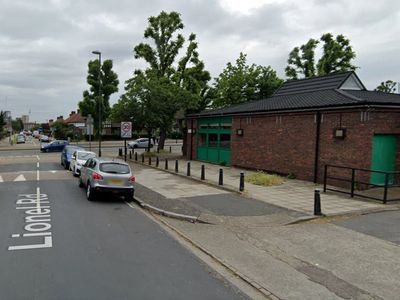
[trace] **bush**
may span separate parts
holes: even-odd
[[[256,172],[255,172],[245,176],[245,181],[249,183],[257,185],[266,186],[279,185],[283,183],[283,178],[277,175],[268,174],[262,171],[258,171]]]

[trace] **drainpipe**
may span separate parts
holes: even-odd
[[[314,170],[314,183],[317,183],[318,179],[318,174],[319,156],[319,152],[320,136],[321,118],[321,113],[318,111],[316,115],[316,127],[315,146],[315,151]]]

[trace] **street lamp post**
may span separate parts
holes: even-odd
[[[98,156],[101,157],[101,140],[102,128],[101,123],[102,125],[101,118],[101,108],[102,104],[101,89],[101,52],[99,51],[92,51],[92,53],[98,55],[99,57],[99,72],[98,76],[99,84],[98,92],[99,96],[99,107],[98,111],[99,119],[99,145]]]

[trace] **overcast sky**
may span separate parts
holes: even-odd
[[[124,82],[132,75],[134,69],[143,67],[144,63],[134,59],[132,49],[142,40],[148,17],[158,15],[161,10],[180,12],[185,26],[184,35],[192,32],[197,35],[200,56],[213,77],[217,77],[229,61],[235,61],[241,51],[247,53],[249,62],[273,67],[283,79],[288,54],[292,48],[306,42],[311,37],[318,38],[324,33],[343,34],[349,38],[357,55],[355,63],[359,68],[357,73],[368,89],[373,89],[382,81],[389,79],[400,81],[399,71],[400,53],[400,1],[392,0],[311,0],[305,1],[287,0],[85,0],[0,0],[0,110],[11,110],[13,118],[30,112],[31,120],[44,121],[60,115],[68,116],[71,110],[75,110],[83,92],[87,87],[86,81],[88,60],[96,58],[90,51],[100,49],[104,59],[112,59],[120,81],[119,92],[114,95],[111,102],[115,102],[123,91]]]

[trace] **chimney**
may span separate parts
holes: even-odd
[[[70,116],[69,114],[70,117],[75,114],[75,111],[71,111]]]

